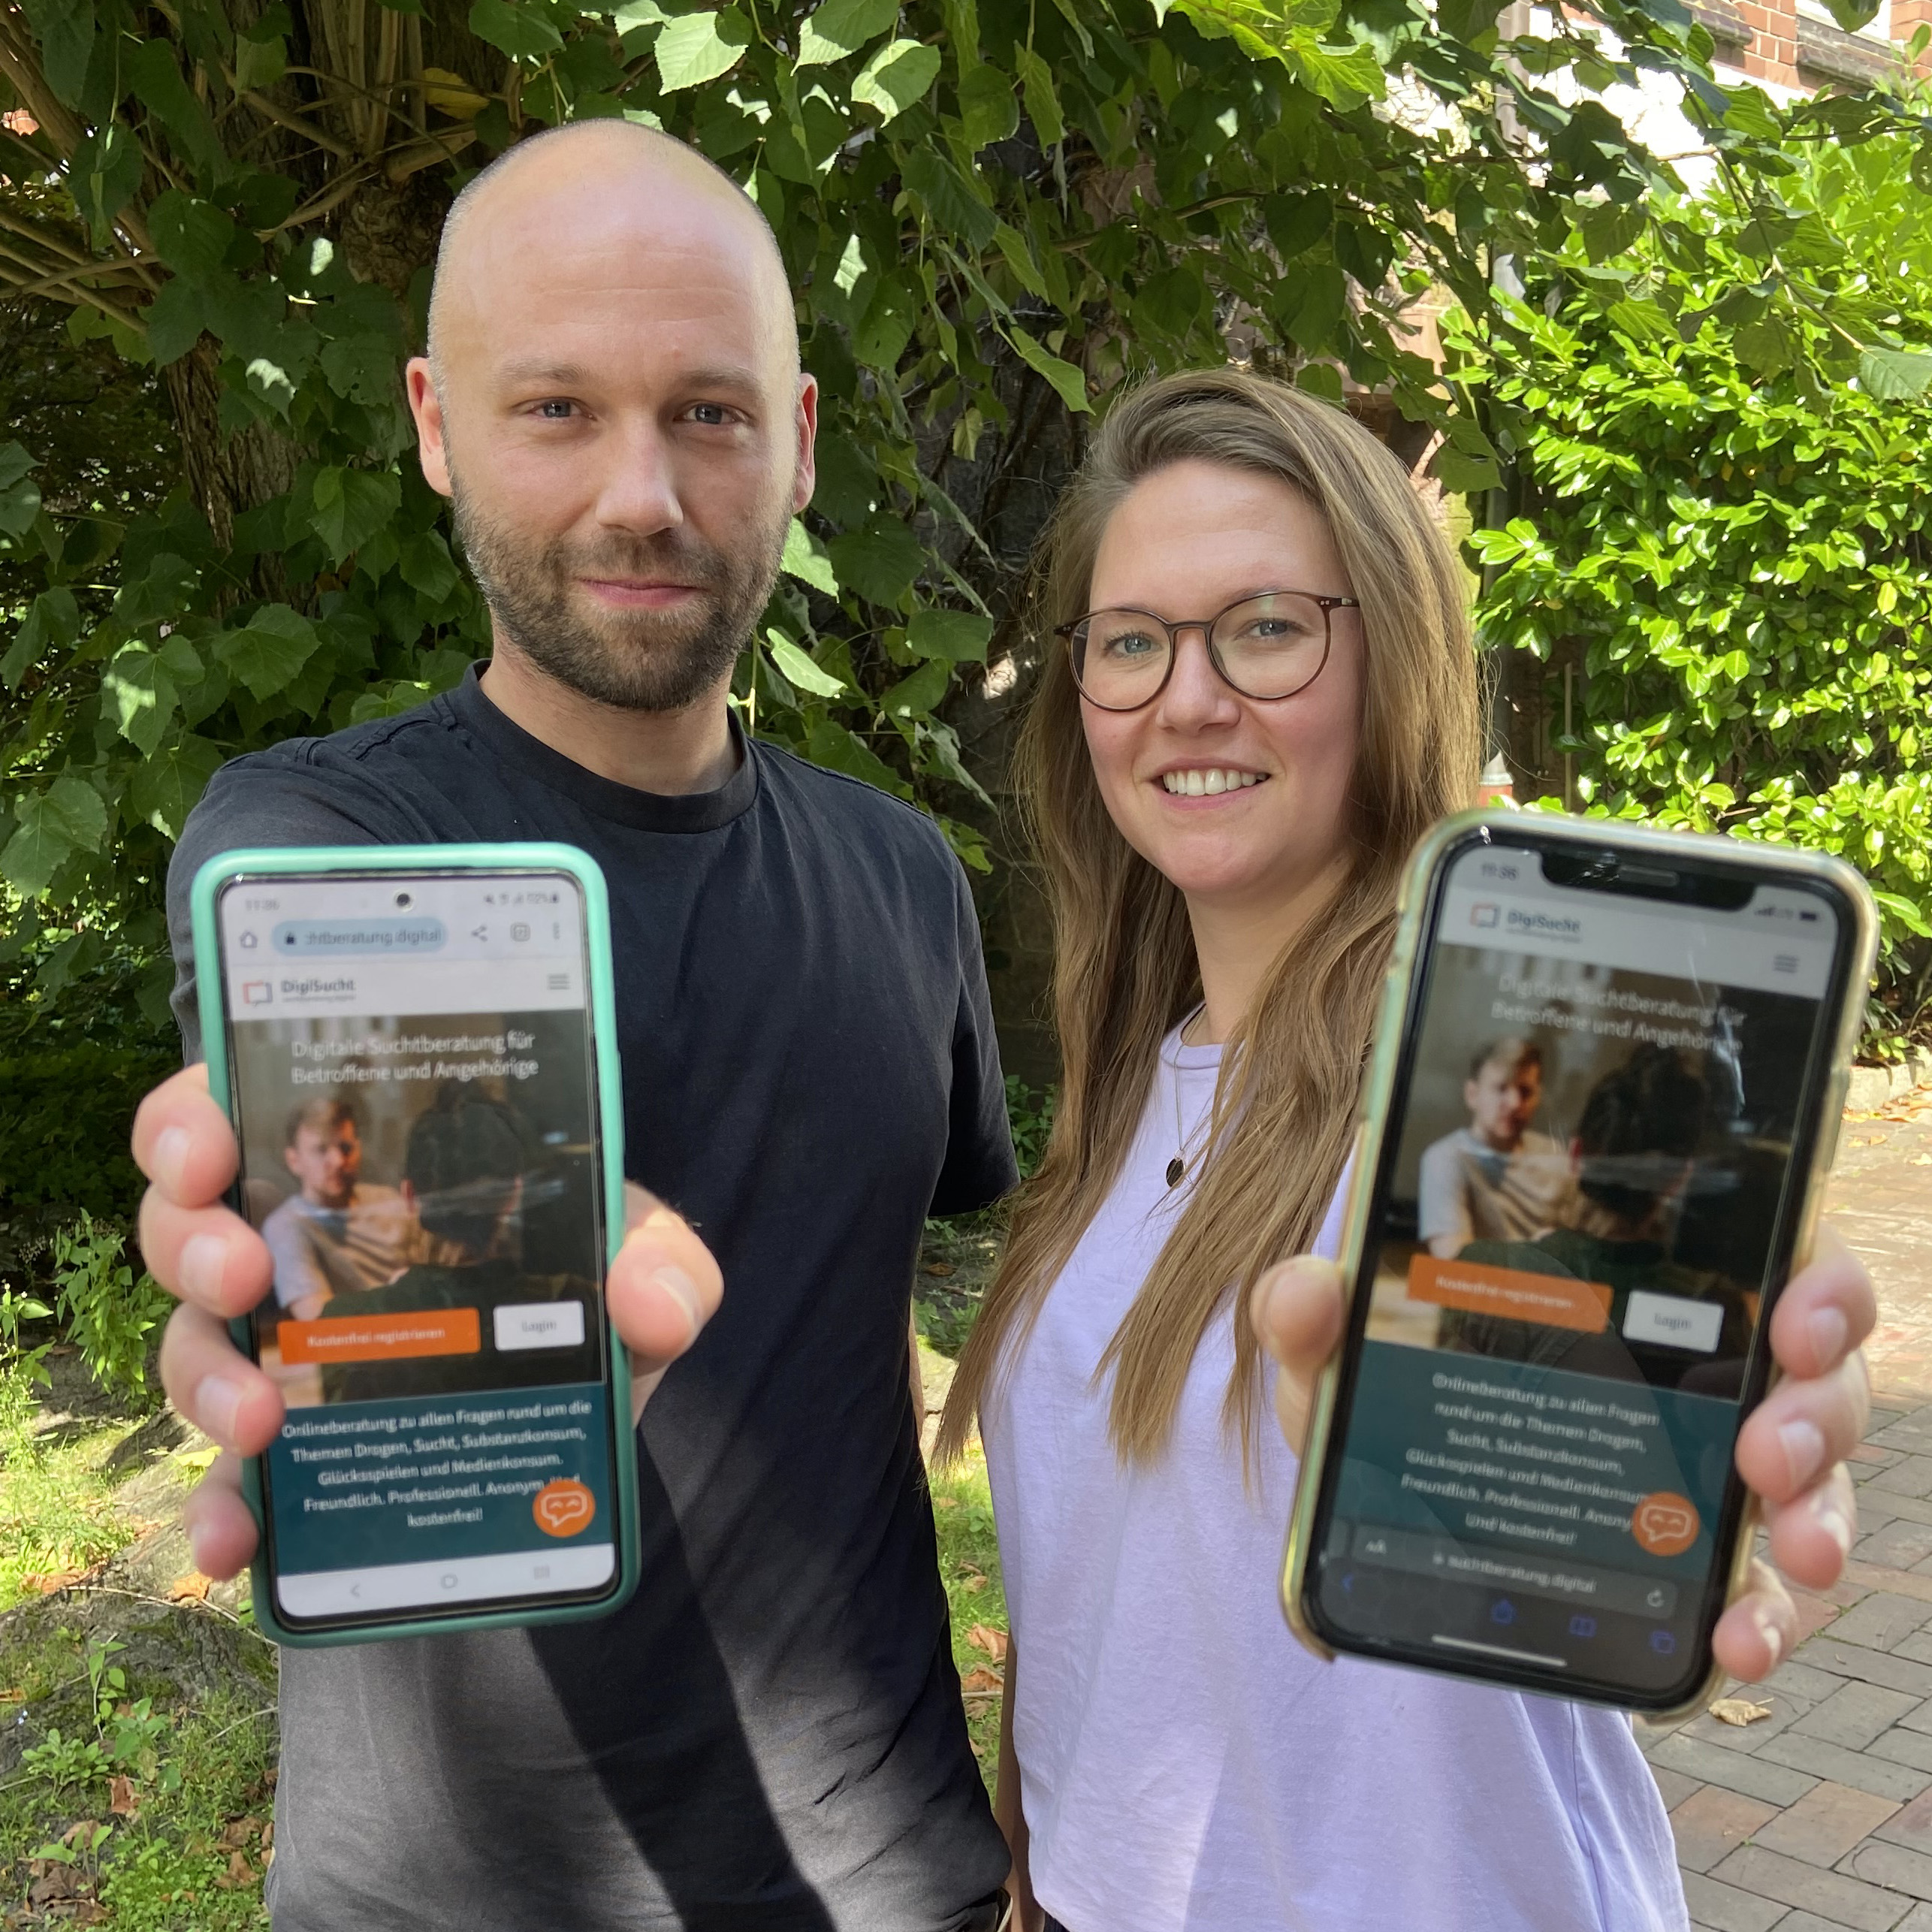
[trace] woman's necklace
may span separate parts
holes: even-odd
[[[1176,1128],[1176,1152],[1167,1164],[1165,1172],[1167,1187],[1171,1191],[1185,1176],[1188,1168],[1188,1146],[1182,1103],[1180,1068],[1177,1061],[1173,1068]],[[1204,1001],[1184,1019],[1176,1033],[1177,1048],[1185,1048],[1186,1031],[1204,1010]]]

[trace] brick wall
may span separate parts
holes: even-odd
[[[1752,38],[1743,51],[1740,64],[1747,77],[1794,89],[1802,86],[1796,64],[1797,44],[1796,0],[1737,0],[1737,10],[1751,30]]]

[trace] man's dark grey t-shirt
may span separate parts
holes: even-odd
[[[989,1203],[1016,1179],[974,916],[960,868],[931,822],[885,794],[754,743],[721,790],[690,797],[648,795],[596,777],[523,732],[485,698],[472,672],[461,687],[401,717],[238,759],[218,774],[186,827],[169,880],[180,1017],[192,1057],[198,1052],[186,901],[195,870],[211,854],[237,847],[560,839],[596,858],[611,886],[628,1173],[687,1215],[722,1263],[722,1311],[654,1394],[638,1432],[644,1581],[622,1611],[587,1623],[283,1653],[282,1765],[270,1899],[277,1932],[947,1932],[1002,1882],[1008,1861],[968,1747],[912,1411],[906,1344],[910,1287],[922,1217]]]

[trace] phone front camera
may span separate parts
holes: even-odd
[[[409,891],[398,891],[394,896],[394,904],[398,909],[406,909],[413,904],[413,896]]]

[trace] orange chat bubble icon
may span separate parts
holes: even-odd
[[[536,1493],[533,1501],[533,1515],[539,1527],[548,1535],[560,1538],[570,1536],[588,1526],[596,1515],[596,1502],[592,1491],[581,1482],[568,1478],[551,1481]]]
[[[1641,1499],[1633,1512],[1630,1530],[1640,1546],[1648,1553],[1660,1556],[1675,1556],[1687,1550],[1697,1538],[1701,1522],[1695,1507],[1687,1498],[1671,1492],[1656,1492]]]

